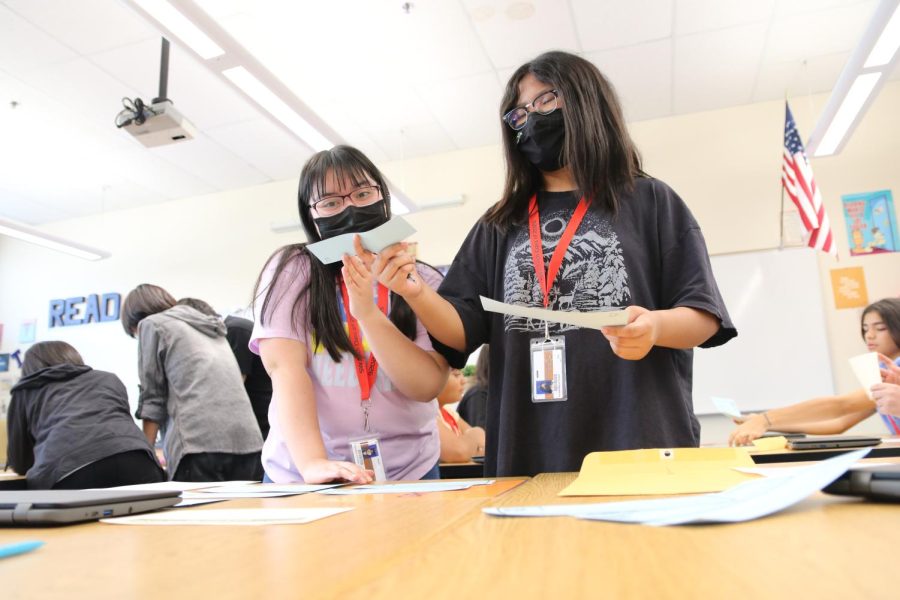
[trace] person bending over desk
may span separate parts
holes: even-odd
[[[861,320],[861,334],[868,349],[879,353],[884,383],[873,385],[871,400],[864,387],[843,395],[817,398],[789,406],[759,413],[746,418],[729,436],[730,445],[747,445],[768,431],[798,432],[813,434],[839,434],[862,421],[878,410],[891,435],[900,435],[900,392],[896,383],[890,383],[900,378],[900,298],[887,298],[871,304],[864,309]]]
[[[22,377],[12,389],[8,415],[8,463],[17,473],[26,475],[27,486],[31,489],[78,489],[158,482],[165,481],[165,474],[155,459],[153,450],[130,416],[127,392],[121,381],[114,374],[87,367],[75,348],[63,341],[48,341],[35,344],[26,352],[22,366]]]

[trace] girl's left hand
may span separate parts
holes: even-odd
[[[897,366],[892,359],[885,355],[879,353],[878,358],[880,363],[884,364],[886,368],[880,368],[882,379],[885,383],[900,384],[900,366]]]
[[[378,312],[373,295],[374,291],[373,287],[374,277],[370,271],[366,268],[361,258],[357,256],[351,256],[345,254],[342,259],[343,265],[341,271],[343,279],[347,288],[350,305],[348,309],[351,315],[360,322]]]
[[[658,324],[651,311],[645,308],[637,306],[630,306],[625,309],[628,313],[628,323],[623,326],[602,328],[601,332],[608,341],[614,353],[621,358],[629,360],[639,360],[646,356],[655,344],[658,337]]]
[[[872,399],[875,401],[878,412],[883,414],[900,417],[900,385],[885,383],[880,383],[871,387]]]

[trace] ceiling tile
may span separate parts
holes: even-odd
[[[7,189],[0,188],[0,216],[27,224],[34,225],[71,217],[68,213],[53,207],[47,206],[34,199],[24,197]]]
[[[500,142],[500,103],[502,92],[495,73],[491,71],[477,75],[418,86],[418,90],[430,110],[458,148],[464,148],[481,146]]]
[[[218,190],[226,190],[268,182],[270,178],[251,165],[240,159],[234,154],[208,138],[203,133],[192,140],[181,143],[153,148],[149,152],[167,160],[185,171],[194,175],[213,186]]]
[[[16,76],[21,76],[36,69],[75,58],[75,53],[4,6],[0,4],[0,70]]]
[[[297,178],[304,163],[312,154],[306,147],[278,126],[266,119],[258,119],[227,125],[207,130],[206,134],[213,140],[260,171],[273,180]]]
[[[675,34],[680,35],[719,29],[739,25],[749,24],[770,19],[775,7],[775,0],[754,0],[749,2],[745,0],[677,0],[675,12]]]
[[[560,2],[553,0],[533,0],[529,2],[511,2],[492,0],[462,0],[464,5],[477,32],[482,45],[495,68],[515,68],[534,58],[543,52],[556,49],[576,52],[580,50],[570,12],[561,6]]]
[[[433,154],[454,150],[455,146],[450,138],[437,123],[432,123],[412,126],[399,130],[368,131],[369,135],[374,139],[378,140],[378,145],[385,150],[389,160],[402,160],[408,158]]]
[[[753,92],[753,85],[767,29],[767,24],[755,24],[677,37],[675,43],[674,84],[674,110],[676,114],[714,109],[749,103]]]
[[[37,24],[39,28],[79,54],[89,54],[151,38],[158,38],[159,33],[143,20],[123,2],[118,0],[17,0],[6,0],[5,4],[18,14],[32,23]]]
[[[672,89],[671,40],[662,40],[624,48],[586,54],[585,58],[592,61],[611,81],[615,87],[622,103],[627,121],[636,121],[664,116],[670,114],[672,101]]]
[[[768,63],[793,61],[820,55],[851,51],[856,46],[871,16],[873,4],[867,3],[855,3],[826,10],[818,10],[802,14],[780,16],[772,23],[765,49],[763,60]]]
[[[800,96],[832,90],[838,79],[850,56],[849,51],[823,56],[818,56],[805,60],[796,60],[783,63],[763,64],[760,69],[753,98],[754,103],[788,97]]]
[[[572,0],[571,3],[581,48],[585,52],[628,46],[669,37],[672,33],[672,17],[673,5],[672,0],[629,0],[628,9],[624,10],[621,2],[614,0]]]

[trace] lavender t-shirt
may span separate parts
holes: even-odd
[[[320,429],[328,457],[334,460],[353,461],[348,441],[364,434],[364,420],[360,400],[360,391],[352,355],[345,352],[340,363],[335,363],[324,348],[314,346],[309,322],[304,322],[299,332],[292,324],[292,306],[300,291],[306,286],[309,276],[309,256],[296,255],[287,265],[275,286],[271,285],[277,257],[270,261],[261,278],[260,287],[262,294],[255,304],[255,323],[249,346],[252,352],[259,354],[259,340],[269,338],[287,338],[303,342],[307,348],[307,362],[305,367],[313,383]],[[383,369],[379,369],[374,388],[371,393],[370,428],[379,435],[386,474],[389,480],[419,479],[434,467],[440,455],[439,435],[436,428],[437,400],[422,403],[408,398],[395,388]],[[269,478],[278,484],[303,480],[291,458],[279,418],[277,405],[281,400],[276,389],[273,393],[268,415],[271,428],[262,451],[262,462]],[[415,344],[426,351],[432,351],[430,340],[422,324],[417,322]],[[424,269],[421,274],[423,281],[435,289],[439,283],[439,276]],[[261,321],[259,313],[266,295],[272,297],[265,326]],[[346,330],[346,316],[342,303],[339,310]],[[305,315],[307,298],[303,298],[300,309]],[[364,342],[364,352],[369,353],[368,345]]]

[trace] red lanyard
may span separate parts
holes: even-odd
[[[456,436],[460,436],[461,432],[458,424],[451,414],[443,407],[440,407],[441,416],[444,422],[451,430]]]
[[[349,338],[356,355],[354,359],[355,369],[360,388],[360,396],[362,403],[370,400],[371,390],[375,383],[378,369],[377,359],[371,352],[367,361],[363,358],[364,354],[362,335],[358,322],[350,313],[349,307],[350,305],[348,292],[345,282],[340,279],[343,303],[349,331]],[[378,308],[386,315],[388,310],[388,289],[379,282],[378,286],[377,303]]]
[[[529,201],[529,235],[533,262],[543,296],[543,304],[546,309],[549,304],[549,293],[557,275],[563,258],[575,234],[587,211],[589,204],[583,196],[565,229],[551,257],[549,269],[545,270],[544,255],[541,234],[541,227],[536,194]]]

